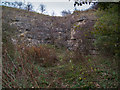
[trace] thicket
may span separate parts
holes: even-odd
[[[103,54],[103,51],[105,55],[106,53],[110,55],[120,57],[120,30],[119,26],[120,24],[120,20],[118,20],[119,18],[118,4],[114,4],[112,3],[111,5],[110,3],[106,9],[102,6],[97,10],[96,14],[98,18],[96,23],[94,27],[95,27],[95,32],[94,32],[96,39],[95,44],[100,50],[100,52],[101,50]]]

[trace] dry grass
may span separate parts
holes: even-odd
[[[11,58],[7,50],[6,49],[3,55],[3,61],[4,59],[3,64],[3,76],[2,74],[3,87],[10,88],[15,88],[26,87],[30,87],[30,85],[37,87],[39,87],[37,83],[37,79],[34,77],[39,76],[39,71],[34,67],[33,63],[24,56],[24,57],[19,53],[17,52],[15,53],[20,55],[16,58],[15,59]]]
[[[25,47],[24,51],[27,55],[29,57],[33,59],[33,61],[34,61],[39,64],[43,66],[53,66],[57,61],[57,57],[55,53],[54,49],[51,49],[44,46],[41,46],[37,47],[33,46],[31,47]]]
[[[46,46],[41,46],[37,47],[33,46],[31,47],[27,47],[23,44],[21,45],[16,45],[15,50],[13,54],[14,54],[14,57],[11,57],[10,53],[9,55],[9,49],[8,49],[4,47],[3,54],[3,76],[2,74],[3,80],[2,78],[3,83],[3,87],[11,88],[30,87],[36,87],[38,88],[43,85],[46,85],[45,81],[42,80],[41,76],[44,76],[43,73],[40,72],[38,68],[42,66],[46,67],[50,67],[55,65],[57,61],[57,59],[54,49],[51,49]],[[39,67],[36,67],[37,66]]]
[[[21,88],[19,87],[26,88],[26,87],[29,88],[35,87],[33,88],[46,87],[84,87],[89,88],[98,87],[96,88],[105,87],[116,87],[117,85],[117,73],[116,68],[118,67],[115,67],[116,63],[115,61],[111,59],[111,61],[107,58],[102,57],[100,58],[99,56],[95,58],[94,56],[94,58],[90,56],[83,56],[81,53],[75,52],[66,51],[59,52],[59,55],[56,57],[59,59],[61,63],[58,65],[56,65],[50,61],[48,60],[53,60],[56,56],[55,55],[57,50],[56,49],[54,53],[54,49],[42,46],[36,47],[35,46],[31,47],[26,47],[23,45],[20,46],[22,47],[18,47],[16,52],[15,53],[14,58],[10,57],[10,56],[7,49],[8,48],[4,49],[3,58],[3,80],[2,78],[3,83],[3,87],[12,88]],[[46,58],[43,60],[47,60],[47,62],[41,61],[40,57],[41,58]],[[66,54],[60,58],[59,56],[63,54],[63,52]],[[104,86],[102,82],[104,82],[105,86]],[[53,65],[53,67],[49,67],[52,65]],[[48,66],[46,67],[41,67],[43,66]],[[111,64],[113,68],[111,68]],[[50,55],[52,54],[53,56]],[[47,64],[50,63],[49,65]]]

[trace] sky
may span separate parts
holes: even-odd
[[[67,0],[1,0],[1,2],[10,1],[8,2],[13,2],[17,1],[18,2],[25,2],[27,5],[27,2],[31,2],[33,6],[34,11],[41,13],[39,9],[38,8],[40,4],[44,4],[46,9],[47,10],[43,13],[47,15],[52,15],[54,11],[54,15],[57,16],[62,16],[61,12],[64,10],[70,10],[72,13],[75,9],[74,4],[74,0],[69,0],[71,1]],[[81,6],[76,6],[76,9],[81,10],[85,10],[92,6],[92,4],[90,5],[86,4]]]

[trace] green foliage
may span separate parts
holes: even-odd
[[[101,10],[99,9],[96,14],[97,14],[98,18],[98,19],[94,27],[95,27],[95,31],[94,33],[96,37],[96,41],[95,43],[99,48],[100,49],[102,50],[100,51],[104,51],[108,53],[109,52],[114,55],[120,56],[120,34],[119,36],[120,32],[119,28],[120,22],[119,20],[118,22],[119,17],[118,19],[118,6],[116,5],[112,6],[114,7],[105,10]]]
[[[99,2],[98,5],[99,8],[103,10],[108,9],[108,7],[109,7],[114,3],[108,2]]]

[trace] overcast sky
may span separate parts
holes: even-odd
[[[74,0],[69,0],[71,1],[67,0],[1,0],[2,2],[6,1],[13,2],[17,1],[18,2],[26,2],[24,3],[31,2],[32,3],[34,10],[34,11],[41,12],[38,10],[38,6],[41,4],[44,4],[46,8],[46,12],[43,12],[48,15],[52,15],[53,11],[56,17],[57,16],[61,16],[61,11],[66,10],[70,10],[72,13],[75,9],[74,4]],[[86,4],[81,6],[77,6],[75,7],[79,10],[83,10],[87,9],[91,6],[93,5],[91,5]]]

